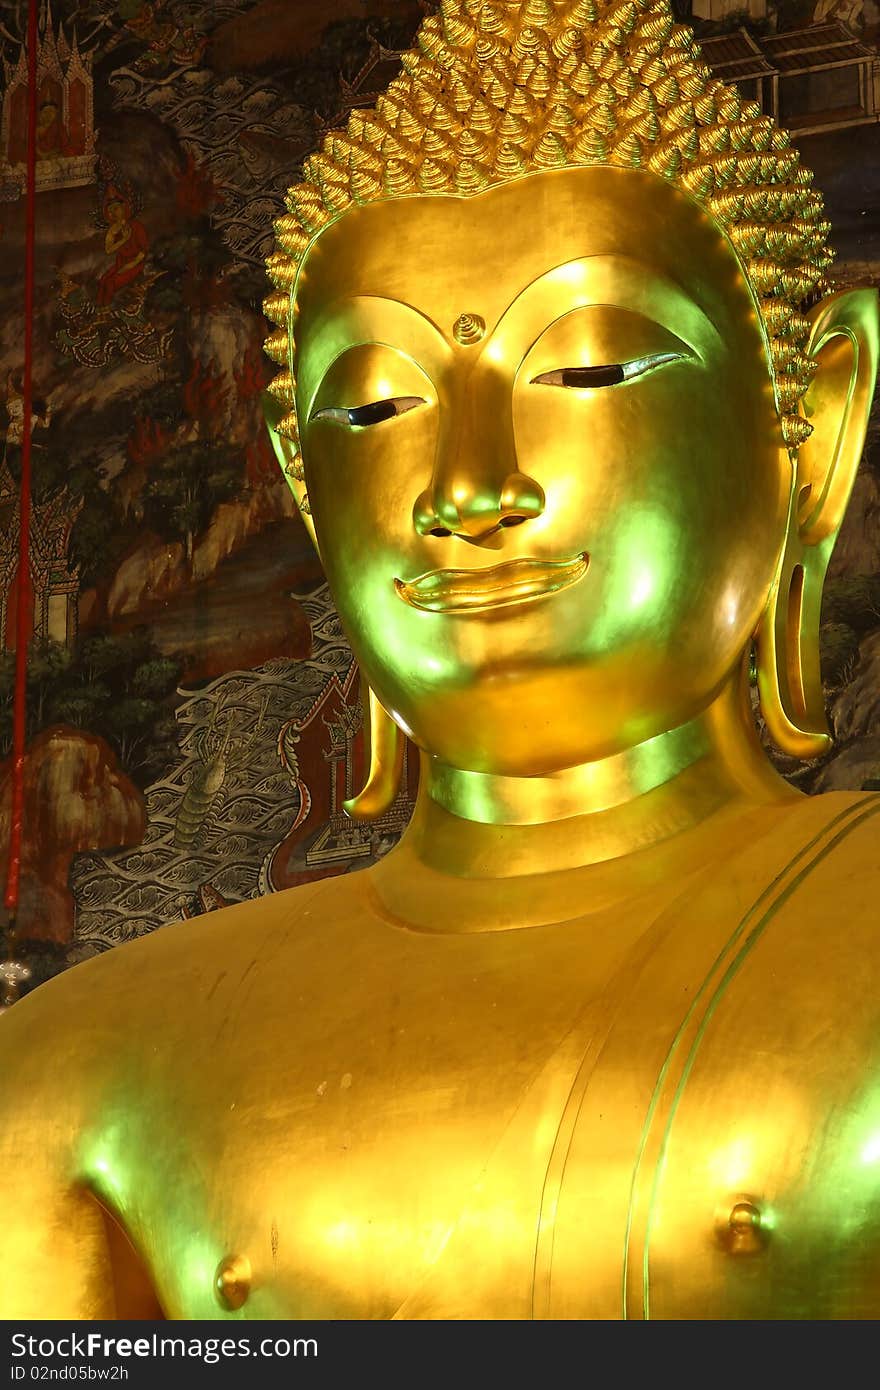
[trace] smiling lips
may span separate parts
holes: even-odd
[[[589,554],[583,553],[569,560],[552,562],[533,559],[518,559],[485,569],[447,569],[431,571],[409,582],[395,578],[394,583],[398,595],[411,606],[424,611],[451,613],[476,613],[521,603],[567,588],[585,576],[589,563]]]

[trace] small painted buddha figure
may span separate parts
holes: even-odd
[[[133,215],[133,209],[129,197],[111,185],[105,195],[103,211],[108,226],[105,236],[105,254],[115,258],[112,265],[105,270],[99,279],[96,300],[98,308],[107,308],[118,294],[143,274],[149,244],[148,235],[143,223]]]
[[[803,798],[774,773],[756,736],[748,689],[753,651],[763,720],[781,748],[808,759],[827,746],[816,650],[822,581],[860,455],[877,364],[877,305],[871,291],[830,292],[823,205],[784,132],[706,70],[690,31],[673,23],[664,0],[445,0],[374,111],[360,112],[311,159],[279,225],[269,350],[281,363],[272,422],[276,449],[309,527],[370,693],[372,771],[350,814],[375,815],[393,794],[404,736],[421,751],[416,814],[400,844],[372,868],[234,907],[121,948],[41,988],[0,1021],[3,1074],[15,1074],[0,1123],[4,1316],[426,1319],[875,1317],[880,1311],[880,956],[876,906],[880,799],[855,792]]]

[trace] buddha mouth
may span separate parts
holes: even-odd
[[[589,556],[585,551],[572,559],[552,562],[526,558],[513,560],[485,569],[447,569],[430,571],[409,582],[395,578],[394,583],[398,595],[411,606],[424,611],[451,613],[476,613],[529,601],[561,590],[574,584],[586,574],[589,564]]]

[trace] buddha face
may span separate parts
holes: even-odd
[[[37,125],[38,133],[45,133],[55,122],[58,113],[55,104],[51,102],[44,102],[39,109],[37,117]]]
[[[383,704],[420,746],[454,767],[518,775],[544,773],[609,755],[688,721],[705,709],[740,662],[769,593],[784,537],[792,470],[781,443],[766,350],[751,292],[731,246],[697,204],[653,174],[600,167],[543,172],[471,198],[416,197],[356,208],[324,232],[308,255],[299,282],[295,348],[299,415],[309,501],[329,584],[363,672]]]

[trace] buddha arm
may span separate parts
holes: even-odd
[[[158,1317],[163,1316],[123,1234],[93,1196],[79,1168],[78,1140],[91,1109],[91,1078],[83,1040],[74,1026],[68,1035],[53,1007],[56,992],[50,984],[10,1009],[0,1020],[0,1258],[0,1319],[102,1319]]]
[[[0,1285],[0,1318],[7,1320],[116,1318],[117,1312],[107,1235],[101,1210],[87,1194],[63,1182],[46,1152],[28,1136],[19,1136],[20,1142],[0,1146],[3,1176],[0,1188],[4,1217],[0,1231],[0,1265],[5,1273]],[[3,1115],[4,1139],[16,1130],[7,1113]]]

